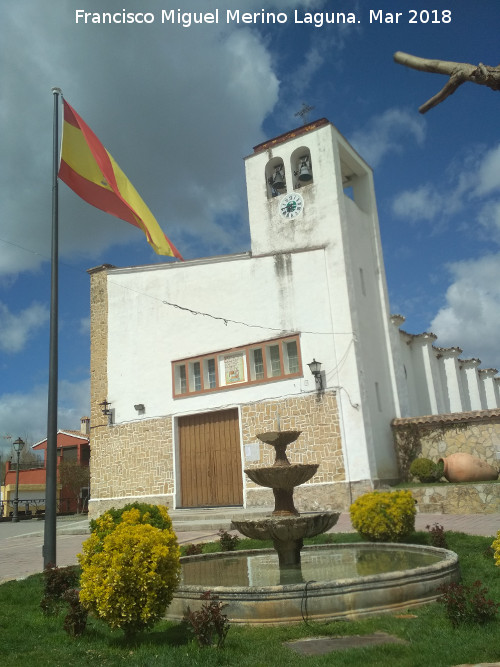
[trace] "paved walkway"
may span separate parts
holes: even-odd
[[[16,524],[8,523],[0,523],[0,583],[14,579],[20,579],[43,570],[42,548],[44,539],[43,534],[44,522],[20,522]],[[476,515],[416,514],[416,530],[424,530],[435,523],[442,525],[445,529],[474,535],[495,536],[500,529],[500,514]],[[57,562],[60,567],[77,563],[76,555],[81,551],[82,543],[88,536],[88,521],[73,516],[72,520],[59,519],[57,523]],[[178,531],[178,539],[180,544],[214,541],[219,538],[216,530],[210,528],[204,531]],[[353,532],[348,513],[342,513],[337,524],[330,532]]]

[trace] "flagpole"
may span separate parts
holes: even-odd
[[[50,564],[56,565],[56,527],[57,505],[57,418],[58,396],[58,173],[59,151],[59,97],[63,93],[55,86],[52,90],[54,102],[53,127],[53,168],[52,191],[52,225],[51,248],[51,283],[50,318],[49,363],[47,437],[45,514],[43,556],[44,570]]]

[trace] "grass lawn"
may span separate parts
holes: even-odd
[[[64,614],[54,617],[44,617],[39,607],[43,586],[42,574],[17,582],[8,582],[0,585],[0,660],[2,667],[68,667],[76,665],[113,665],[142,666],[168,665],[192,667],[197,665],[260,666],[264,667],[318,665],[424,667],[445,667],[465,663],[492,662],[500,660],[500,618],[484,625],[466,625],[454,629],[446,617],[443,605],[435,603],[411,609],[407,615],[399,618],[388,614],[356,621],[343,621],[260,628],[233,625],[230,629],[223,649],[210,648],[200,649],[185,628],[179,624],[160,622],[152,631],[142,634],[132,642],[126,642],[121,631],[112,631],[102,622],[89,618],[86,632],[81,638],[71,639],[62,628]],[[492,539],[446,532],[448,547],[458,553],[464,582],[470,584],[479,579],[488,588],[488,597],[500,603],[500,569],[495,567],[490,545]],[[303,657],[290,650],[283,642],[306,637],[330,637],[374,633],[385,632],[403,639],[408,643],[344,650],[317,657]],[[358,541],[356,534],[317,537],[313,542],[330,541],[341,542]],[[429,543],[429,533],[416,532],[410,542]],[[254,548],[257,543],[242,539],[238,548]],[[207,545],[206,550],[214,550],[214,545]]]

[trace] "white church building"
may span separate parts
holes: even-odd
[[[271,505],[271,491],[256,486],[243,472],[245,468],[273,461],[273,449],[259,442],[255,434],[268,430],[298,429],[303,433],[288,451],[291,462],[320,463],[317,475],[295,492],[299,510],[345,508],[359,494],[400,477],[391,424],[396,419],[473,411],[494,411],[500,407],[499,387],[495,369],[478,369],[478,360],[460,360],[460,348],[438,348],[434,334],[411,335],[399,329],[405,318],[390,315],[372,170],[327,119],[321,119],[256,146],[245,162],[251,245],[250,252],[179,262],[120,268],[104,265],[91,270],[91,516],[133,500],[165,504],[172,508],[205,507],[255,507]],[[309,364],[320,362],[320,370]]]

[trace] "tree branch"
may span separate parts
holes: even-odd
[[[500,90],[500,66],[494,67],[485,66],[481,63],[477,66],[465,63],[422,58],[398,51],[394,55],[394,61],[407,67],[422,71],[449,75],[449,80],[441,90],[419,108],[419,112],[423,114],[437,105],[456,91],[459,86],[468,81],[481,85],[485,85],[493,90]]]

